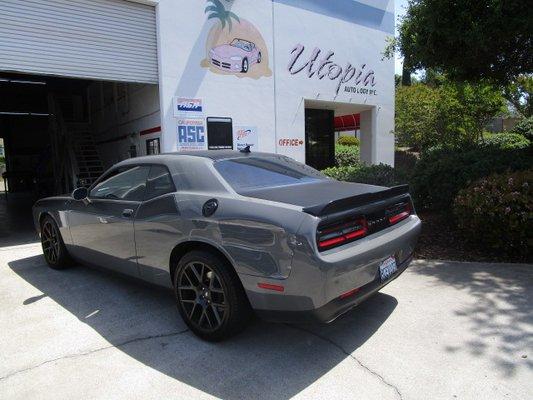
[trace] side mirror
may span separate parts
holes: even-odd
[[[72,197],[73,199],[78,201],[87,198],[88,194],[88,192],[87,188],[83,187],[78,187],[80,188],[76,188],[72,193]]]

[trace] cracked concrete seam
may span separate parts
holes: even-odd
[[[400,400],[403,400],[403,396],[397,387],[389,382],[381,375],[377,372],[371,369],[363,363],[351,353],[347,351],[340,345],[335,342],[331,339],[327,337],[321,335],[309,330],[305,329],[302,327],[285,324],[283,324],[290,328],[304,332],[330,344],[352,359],[362,368],[379,379],[382,383],[391,388],[395,391],[398,396]]]
[[[4,376],[0,377],[0,381],[3,381],[16,375],[35,369],[39,368],[47,364],[55,362],[61,360],[81,357],[95,353],[112,348],[119,348],[132,343],[155,339],[164,338],[180,335],[189,331],[189,329],[185,329],[180,331],[157,335],[153,335],[142,337],[130,339],[118,344],[114,345],[107,346],[95,349],[85,352],[72,354],[68,354],[63,356],[52,359],[46,360],[36,365],[21,369],[8,374]]]

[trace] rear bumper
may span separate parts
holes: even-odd
[[[259,316],[269,320],[293,322],[298,321],[317,321],[328,322],[357,305],[403,272],[411,261],[421,228],[421,221],[415,214],[397,225],[367,238],[318,254],[308,240],[307,245],[302,238],[292,260],[291,272],[287,279],[271,279],[248,275],[241,275],[241,280],[253,308]],[[396,259],[398,270],[388,281],[381,283],[379,275],[379,266],[383,261],[392,256]],[[262,282],[283,286],[283,291],[266,290],[257,286]],[[357,288],[357,293],[341,299],[342,295]]]
[[[262,310],[256,310],[256,314],[261,318],[266,320],[275,322],[298,323],[309,323],[316,322],[327,323],[331,322],[343,314],[349,311],[370,297],[395,279],[406,270],[412,259],[412,254],[402,264],[398,265],[398,269],[393,276],[386,281],[381,283],[379,272],[373,281],[363,286],[354,294],[345,298],[337,298],[316,309],[301,311]]]

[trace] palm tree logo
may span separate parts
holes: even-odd
[[[225,7],[221,0],[207,0],[208,6],[206,7],[204,12],[208,14],[208,19],[212,19],[215,18],[219,20],[223,30],[227,23],[228,29],[230,32],[232,28],[232,18],[239,22],[241,21],[238,16],[234,13],[225,9]],[[225,0],[228,2],[231,0]]]

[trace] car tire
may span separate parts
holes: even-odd
[[[216,342],[228,338],[242,331],[247,325],[252,315],[251,308],[239,278],[225,259],[211,252],[194,250],[188,253],[180,259],[174,275],[174,291],[179,312],[184,321],[191,331],[204,340]]]
[[[249,63],[247,58],[244,58],[242,62],[241,72],[243,73],[247,73],[249,69]]]
[[[262,59],[262,55],[260,51],[258,54],[257,61],[257,63],[260,64]]]
[[[41,223],[41,243],[44,257],[46,262],[50,268],[58,270],[64,269],[71,266],[72,262],[65,245],[58,227],[52,216],[46,215]]]

